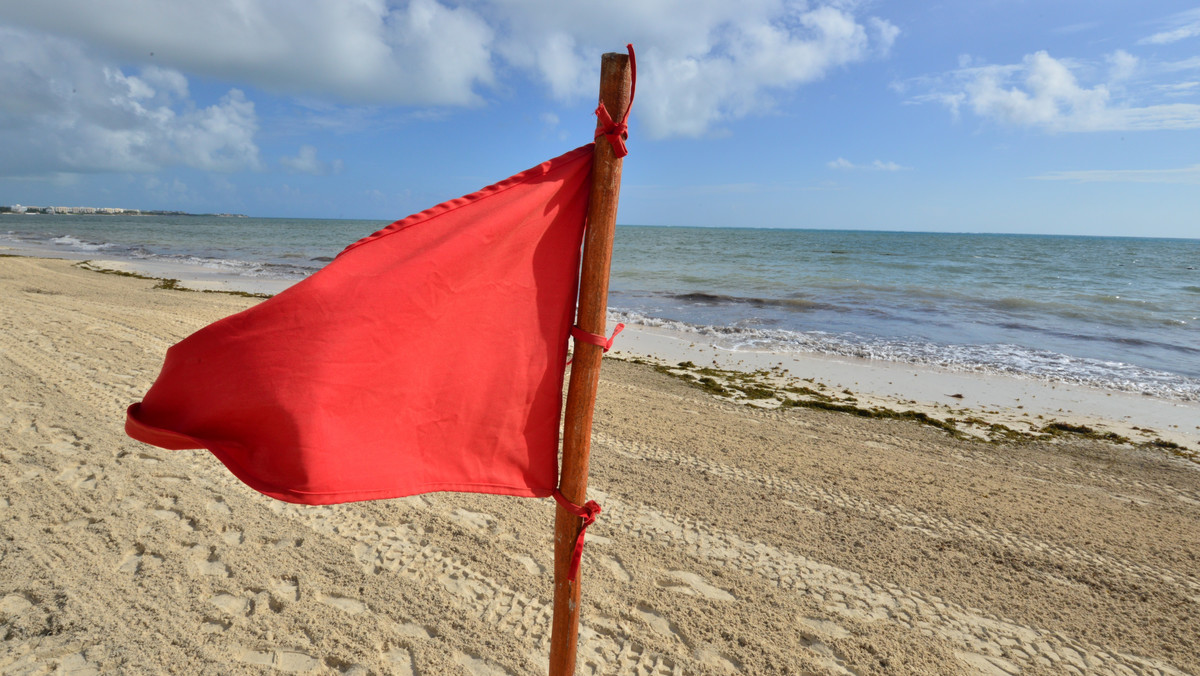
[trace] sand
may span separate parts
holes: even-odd
[[[1079,438],[993,442],[959,438],[927,425],[800,408],[770,410],[724,400],[648,367],[612,359],[605,361],[595,425],[591,493],[604,507],[586,549],[579,674],[1000,674],[1023,673],[1172,674],[1200,672],[1200,474],[1195,463],[1157,448]],[[325,507],[291,506],[252,492],[205,451],[164,451],[123,436],[124,408],[147,390],[169,345],[209,322],[259,301],[235,296],[155,289],[155,282],[88,272],[58,259],[0,258],[0,674],[544,674],[549,635],[553,501],[449,494]]]

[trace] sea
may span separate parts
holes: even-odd
[[[1200,239],[775,229],[617,226],[609,299],[610,313],[618,321],[679,330],[727,349],[820,353],[1056,381],[1173,400],[1200,401]],[[298,281],[326,265],[344,247],[388,223],[372,221],[190,216],[12,215],[0,215],[0,245],[35,254],[173,264],[185,280],[188,269],[224,272],[237,279]]]

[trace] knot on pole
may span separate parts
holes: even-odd
[[[594,522],[601,511],[601,505],[589,499],[583,506],[576,505],[565,497],[559,490],[555,489],[552,495],[559,505],[572,514],[583,519],[581,527],[574,549],[568,576],[568,580],[572,582],[577,580],[587,528]]]
[[[613,148],[615,157],[622,158],[629,154],[625,142],[628,137],[628,126],[627,122],[636,90],[636,63],[634,51],[632,44],[626,44],[630,60],[631,78],[629,103],[619,123],[613,120],[603,101],[600,102],[595,112],[600,123],[596,133],[595,138],[605,137]]]
[[[613,334],[606,339],[603,335],[595,334],[586,331],[576,325],[572,326],[571,332],[571,336],[577,340],[596,345],[602,348],[603,353],[607,353],[611,348],[616,337],[626,326],[622,323],[618,323],[614,328]],[[573,359],[567,362],[568,365],[572,363]]]

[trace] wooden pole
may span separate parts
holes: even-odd
[[[586,332],[605,336],[609,273],[621,178],[622,160],[616,156],[610,143],[602,136],[596,140],[587,226],[583,249],[579,299],[576,324]],[[601,347],[576,340],[565,413],[560,491],[567,500],[581,506],[586,500],[592,420],[603,351]],[[554,604],[549,672],[550,676],[574,676],[575,670],[582,570],[573,583],[567,578],[582,519],[557,506],[555,525],[555,561]],[[629,55],[620,53],[607,53],[602,56],[600,91],[600,100],[614,120],[622,120],[630,101],[631,81]]]

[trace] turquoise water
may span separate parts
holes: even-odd
[[[621,227],[617,232],[609,306],[623,319],[703,334],[726,347],[810,351],[1027,376],[1176,399],[1200,400],[1200,240],[717,228]],[[0,217],[0,243],[70,256],[170,261],[253,277],[299,279],[321,267],[347,245],[383,226],[384,222],[195,217],[39,216]]]

